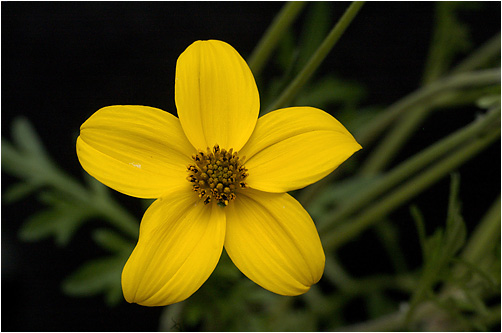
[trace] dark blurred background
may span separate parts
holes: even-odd
[[[75,142],[79,127],[93,112],[104,106],[118,104],[136,104],[157,107],[176,114],[174,102],[174,76],[177,57],[193,41],[201,39],[219,39],[228,42],[247,58],[284,2],[261,2],[36,2],[1,2],[2,50],[2,114],[1,119],[2,139],[10,139],[10,127],[15,117],[24,116],[32,122],[50,154],[60,166],[70,174],[81,179],[83,172],[75,155]],[[113,308],[106,307],[101,297],[73,298],[61,294],[60,282],[85,261],[102,255],[103,251],[96,246],[89,236],[89,230],[100,224],[98,220],[81,228],[68,248],[58,248],[51,239],[36,243],[21,243],[16,236],[22,221],[42,207],[33,197],[21,202],[2,207],[2,331],[119,331],[157,330],[161,308],[146,308],[124,302]],[[433,28],[434,2],[372,2],[366,4],[319,70],[364,84],[368,92],[363,104],[386,106],[419,87]],[[482,153],[474,166],[471,161],[461,168],[461,200],[470,202],[464,206],[464,216],[467,221],[479,219],[500,189],[496,184],[500,184],[500,144]],[[484,2],[476,4],[477,9],[466,12],[461,18],[470,25],[475,49],[500,30],[500,2]],[[433,116],[424,124],[422,136],[410,142],[410,151],[416,151],[473,120],[472,109],[462,113],[439,117]],[[449,182],[447,178],[434,188],[425,192],[416,200],[428,217],[439,210],[438,225],[444,221]],[[140,219],[143,207],[136,200],[115,194]],[[333,22],[341,16],[348,2],[331,3]],[[2,191],[16,180],[2,172]],[[371,268],[371,263],[359,262],[359,266],[350,267],[354,273]],[[406,151],[397,160],[407,157]]]

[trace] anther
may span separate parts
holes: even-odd
[[[203,200],[204,204],[209,204],[213,199],[221,206],[226,206],[230,202],[236,198],[235,190],[247,188],[245,180],[248,175],[247,170],[242,163],[242,159],[239,159],[237,152],[234,152],[232,148],[228,150],[219,147],[219,145],[215,145],[211,150],[208,146],[206,153],[200,151],[191,156],[195,163],[188,165],[187,170],[190,173],[186,179],[193,184],[192,187],[199,197]]]

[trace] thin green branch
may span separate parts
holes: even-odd
[[[403,115],[373,150],[361,168],[358,174],[368,176],[377,174],[383,170],[391,163],[392,159],[400,150],[405,145],[407,141],[428,116],[430,113],[439,108],[450,107],[467,104],[471,105],[478,99],[487,94],[487,90],[482,88],[466,92],[459,92],[455,91],[442,93],[428,102],[409,110],[406,114]]]
[[[387,214],[427,188],[471,158],[491,144],[495,140],[500,138],[500,128],[497,129],[484,136],[477,139],[454,152],[444,159],[401,186],[390,194],[383,198],[373,205],[366,209],[357,217],[348,221],[333,231],[324,235],[322,239],[325,249],[331,251],[339,247],[362,232]]]
[[[94,201],[94,206],[100,210],[101,215],[105,216],[109,221],[109,222],[120,230],[123,231],[134,239],[137,239],[139,232],[139,219],[134,218],[129,212],[125,210],[122,206],[112,199],[109,199],[105,201]]]
[[[399,311],[389,315],[383,316],[376,319],[353,325],[343,327],[336,329],[336,331],[345,332],[382,332],[399,330],[402,326],[403,320],[403,313]]]
[[[453,74],[457,74],[462,72],[466,72],[474,70],[488,63],[493,60],[498,56],[500,56],[501,44],[501,37],[500,32],[484,44],[477,50],[457,65],[451,72]]]
[[[404,307],[399,310],[388,315],[380,317],[376,319],[353,325],[343,327],[336,329],[336,331],[347,332],[373,332],[396,331],[408,330],[405,326],[406,307]],[[432,323],[438,319],[445,319],[438,305],[431,301],[419,304],[413,322],[416,323],[422,322],[427,323],[427,322]],[[496,305],[489,309],[488,309],[487,313],[477,315],[470,319],[470,323],[474,322],[478,322],[486,326],[494,325],[500,322],[500,316],[501,310],[500,305]],[[453,292],[443,293],[442,298],[445,298],[449,296],[460,297]],[[444,325],[442,329],[447,329]],[[457,332],[458,328],[453,330]],[[451,323],[455,324],[455,322],[449,322]]]
[[[182,326],[182,317],[184,309],[186,305],[186,302],[180,302],[182,303],[177,303],[164,307],[160,315],[159,326],[159,331],[161,332],[182,331],[186,330]]]
[[[20,186],[26,185],[29,192],[44,188],[59,193],[65,197],[70,204],[75,204],[84,206],[89,214],[106,217],[110,223],[133,238],[137,238],[138,232],[138,222],[132,215],[109,196],[103,185],[87,187],[83,185],[74,178],[63,171],[49,156],[43,146],[40,139],[27,119],[18,118],[12,123],[15,146],[2,138],[2,166],[3,170],[23,180]]]
[[[437,101],[440,104],[446,101],[451,101],[451,98],[439,96],[450,90],[452,94],[457,89],[482,86],[500,83],[500,68],[460,74],[445,78],[423,88],[417,90],[393,104],[378,116],[365,128],[361,130],[355,135],[359,143],[364,147],[368,146],[382,131],[405,112],[428,105],[432,106],[431,102]],[[337,170],[318,182],[311,185],[300,193],[298,200],[307,206],[313,198],[313,194],[317,192],[331,182],[344,166],[343,163]],[[366,174],[370,174],[371,169],[368,171],[360,171]],[[382,157],[375,157],[376,161],[382,159]],[[394,140],[395,144],[399,144],[397,140]]]
[[[428,103],[424,103],[420,106],[409,110],[399,119],[397,124],[392,129],[372,152],[361,169],[359,174],[366,175],[370,175],[375,174],[383,170],[393,157],[405,143],[414,131],[427,117],[436,105],[446,103],[461,98],[458,94],[453,93],[451,94],[442,94]],[[464,60],[452,73],[456,74],[470,70],[473,70],[492,59],[498,54],[500,54],[500,33],[487,42],[475,52]],[[431,46],[435,51],[443,55],[436,58],[436,62],[441,63],[437,66],[442,67],[442,61],[445,56],[437,44],[439,40],[448,38],[444,36],[436,37],[437,41]],[[433,70],[424,76],[427,76],[426,82],[431,82],[442,72]],[[437,28],[436,34],[444,34],[444,29]],[[428,65],[432,62],[430,55]],[[428,66],[429,70],[433,67]]]
[[[342,35],[360,10],[364,3],[365,2],[355,1],[349,7],[337,23],[330,32],[323,42],[312,56],[305,66],[291,83],[274,103],[265,110],[267,111],[274,110],[285,106],[290,103],[300,90],[309,80]]]
[[[357,193],[352,197],[347,200],[336,210],[329,213],[330,218],[323,225],[327,227],[331,226],[342,221],[352,214],[361,210],[366,204],[382,195],[388,190],[399,183],[403,181],[411,175],[427,166],[432,162],[437,160],[471,138],[477,137],[495,124],[498,124],[500,120],[500,109],[490,111],[484,116],[479,118],[465,127],[457,131],[412,157],[393,169],[362,193]],[[326,228],[320,228],[320,233],[324,232]]]
[[[248,63],[254,75],[258,77],[280,39],[297,17],[306,4],[307,2],[293,1],[287,3],[281,10],[263,36],[255,48],[249,59]]]
[[[383,139],[379,142],[378,146],[371,151],[371,153],[359,171],[359,174],[366,176],[375,175],[382,171],[392,160],[395,155],[413,133],[417,126],[419,124],[427,117],[432,110],[432,105],[423,104],[423,105],[410,110],[402,117],[398,121],[398,122]],[[449,94],[445,94],[438,97],[449,98]]]
[[[60,192],[71,196],[89,206],[89,209],[93,209],[100,215],[107,218],[110,223],[133,238],[137,238],[139,230],[139,221],[135,218],[119,204],[107,194],[93,192],[89,190],[76,181],[74,178],[67,175],[62,171],[58,169],[55,169],[52,176],[48,181],[49,181],[48,185],[53,187]]]
[[[372,142],[379,134],[402,114],[428,101],[443,92],[456,89],[484,86],[484,85],[500,83],[500,67],[494,69],[482,70],[474,72],[460,74],[444,78],[418,90],[393,104],[387,110],[382,113],[357,135],[358,142],[364,147]]]

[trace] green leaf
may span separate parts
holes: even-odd
[[[11,174],[32,183],[41,184],[46,184],[48,179],[53,176],[54,170],[54,166],[44,149],[39,138],[28,120],[24,118],[16,118],[12,125],[12,133],[14,145],[8,142],[6,139],[2,138],[1,148],[2,160],[2,169]]]
[[[54,234],[56,229],[55,224],[58,218],[60,218],[59,213],[54,210],[46,210],[35,214],[26,220],[22,226],[19,231],[19,236],[22,241],[37,241],[48,237]]]
[[[53,192],[44,192],[42,196],[45,201],[55,206],[37,213],[27,219],[20,229],[19,234],[20,239],[24,241],[37,241],[51,236],[55,237],[56,244],[63,246],[67,245],[71,238],[84,221],[95,214],[95,211],[86,206],[78,205],[57,197]]]
[[[107,302],[111,305],[117,304],[122,299],[121,294],[121,288],[120,281],[122,269],[126,260],[122,257],[108,257],[94,260],[87,262],[71,275],[63,281],[62,288],[64,293],[71,296],[86,297],[93,296],[104,292]]]
[[[445,256],[453,257],[460,249],[465,244],[467,231],[466,230],[465,224],[461,215],[461,205],[458,198],[460,179],[458,174],[452,174],[451,179],[450,193],[448,211],[444,243]]]
[[[44,148],[40,142],[41,141],[30,122],[24,117],[19,117],[14,120],[12,126],[12,130],[13,140],[18,147],[28,155],[36,156],[41,159],[46,160],[47,155]]]
[[[423,216],[420,211],[416,205],[412,205],[410,208],[410,212],[414,220],[417,231],[422,252],[422,260],[425,262],[427,256],[426,243],[427,240],[426,235],[425,225]]]
[[[28,196],[38,189],[40,185],[33,183],[26,183],[17,183],[8,188],[2,195],[3,200],[7,203],[12,203],[20,200]]]
[[[115,253],[123,253],[127,254],[127,255],[131,253],[133,249],[135,244],[131,241],[127,240],[116,232],[109,229],[98,229],[93,232],[93,238],[95,242],[103,248]]]
[[[9,143],[6,139],[2,138],[1,147],[1,157],[2,171],[3,171],[23,179],[26,175],[33,174],[37,171],[34,164],[31,163],[31,159],[28,159],[24,156],[19,153],[13,145]]]
[[[84,173],[84,178],[86,182],[91,190],[93,192],[99,197],[104,198],[102,197],[106,197],[109,195],[108,188],[108,187],[103,184],[95,179],[95,178],[91,176],[87,173]]]

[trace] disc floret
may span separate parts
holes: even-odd
[[[247,187],[245,180],[248,175],[247,170],[239,158],[237,152],[230,150],[222,149],[216,144],[212,150],[208,147],[206,152],[200,151],[192,156],[194,163],[187,166],[189,175],[186,179],[193,184],[192,188],[204,202],[204,204],[208,204],[214,200],[221,206],[226,206],[237,197],[235,193],[237,189],[243,189]]]

